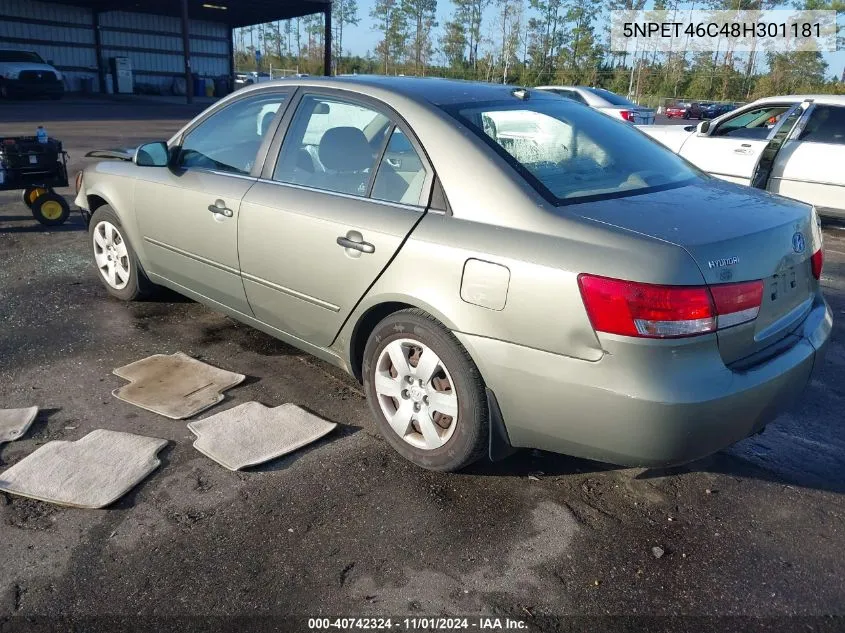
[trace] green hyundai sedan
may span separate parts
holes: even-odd
[[[508,86],[413,78],[357,77],[326,79],[308,77],[247,87],[211,106],[166,142],[152,143],[86,168],[77,180],[78,202],[88,220],[93,260],[102,282],[113,297],[133,301],[166,286],[347,370],[361,381],[381,433],[400,454],[426,469],[457,470],[488,454],[495,459],[524,446],[626,465],[670,465],[700,458],[761,430],[802,392],[829,339],[833,318],[820,290],[822,238],[815,210],[808,205],[711,178],[626,123],[552,94]]]

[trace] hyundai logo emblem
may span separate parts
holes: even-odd
[[[805,248],[805,242],[803,234],[800,232],[796,232],[792,238],[792,246],[795,253],[800,253],[804,252]]]

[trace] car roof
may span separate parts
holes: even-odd
[[[795,95],[773,96],[759,99],[752,103],[758,103],[762,104],[783,101],[793,101],[797,102],[807,100],[812,100],[817,103],[827,105],[841,105],[845,106],[845,95],[815,94],[810,94],[806,95]]]
[[[590,90],[590,87],[586,86],[562,85],[544,85],[542,86],[537,86],[537,89],[558,89],[581,90]]]
[[[260,88],[265,89],[275,85],[313,87],[333,87],[353,90],[362,94],[375,94],[370,89],[390,92],[418,102],[443,106],[460,103],[504,100],[513,99],[513,91],[524,88],[514,85],[493,84],[481,82],[424,77],[397,77],[370,75],[350,75],[333,77],[295,77],[262,83]],[[557,100],[556,96],[541,92],[537,94],[536,89],[528,88],[529,98]]]

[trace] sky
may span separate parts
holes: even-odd
[[[370,12],[376,0],[358,0],[360,22],[358,26],[345,26],[344,31],[344,49],[355,54],[364,55],[368,51],[372,52],[380,38],[378,33],[372,30],[373,21],[370,17]],[[825,53],[824,56],[829,65],[828,73],[840,77],[845,67],[845,50],[840,50],[835,53]],[[448,20],[453,9],[452,3],[447,0],[439,0],[437,14],[438,22],[441,26]],[[488,10],[482,27],[484,36],[495,19],[492,15],[492,11]],[[439,37],[439,28],[436,36]],[[842,24],[841,15],[840,16],[840,24]]]

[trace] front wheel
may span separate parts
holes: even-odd
[[[109,206],[105,205],[97,209],[92,216],[89,225],[89,235],[96,267],[101,281],[112,296],[125,301],[132,301],[145,298],[153,294],[155,287],[147,278],[127,237],[117,214]]]
[[[382,435],[403,457],[423,468],[438,471],[456,471],[478,460],[484,453],[488,438],[489,420],[484,384],[479,371],[466,350],[449,330],[422,310],[408,309],[391,314],[378,324],[369,337],[364,353],[363,372],[365,393]]]

